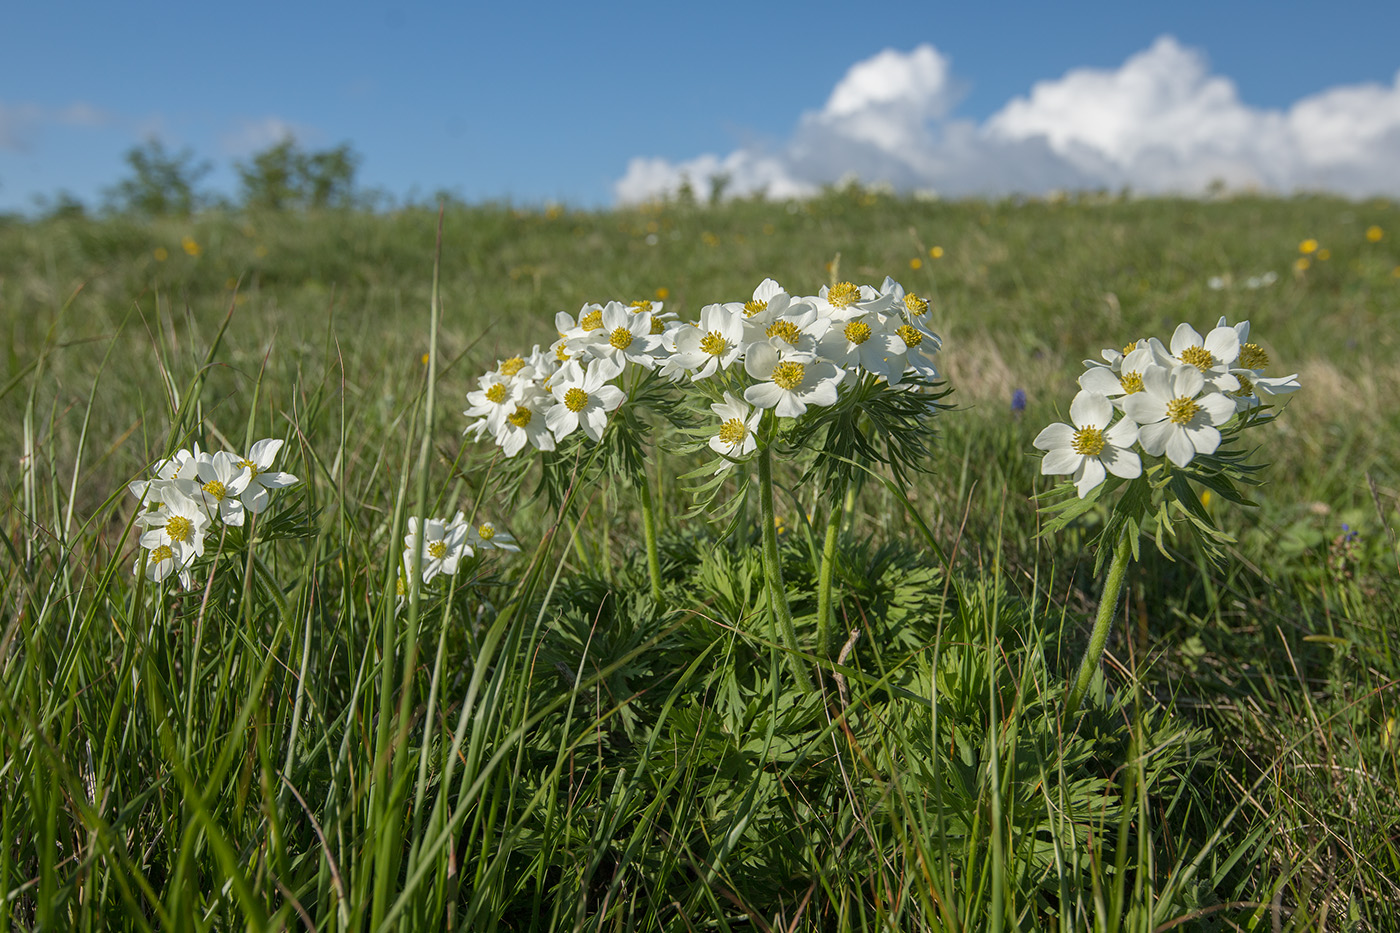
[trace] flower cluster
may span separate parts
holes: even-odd
[[[912,373],[929,380],[938,376],[933,359],[942,342],[929,327],[929,304],[888,277],[879,289],[842,282],[805,297],[792,296],[772,279],[765,279],[748,299],[703,306],[697,321],[682,321],[653,302],[585,304],[576,316],[561,312],[554,318],[559,337],[549,348],[504,360],[478,380],[478,389],[468,394],[469,432],[493,438],[509,457],[528,445],[547,451],[578,429],[597,442],[611,414],[628,398],[615,383],[627,372],[641,370],[676,383],[707,387],[721,425],[708,444],[726,458],[744,457],[755,449],[754,433],[765,409],[782,418],[798,418],[811,408],[835,405],[840,387],[866,377],[897,389]]]
[[[517,552],[521,549],[513,536],[499,529],[489,521],[476,524],[468,523],[463,512],[459,510],[451,520],[430,518],[420,524],[418,517],[409,517],[396,589],[400,607],[407,596],[407,583],[419,554],[419,537],[421,532],[422,548],[418,579],[426,585],[439,576],[455,576],[462,564],[482,551],[494,549]]]
[[[1222,440],[1220,429],[1239,414],[1257,407],[1273,396],[1292,392],[1299,388],[1296,374],[1282,377],[1264,376],[1269,356],[1258,344],[1249,342],[1249,322],[1229,326],[1224,318],[1203,338],[1190,324],[1180,323],[1167,346],[1155,338],[1136,340],[1120,350],[1103,350],[1102,361],[1084,361],[1087,368],[1079,380],[1081,390],[1070,406],[1070,423],[1051,424],[1038,434],[1033,445],[1046,452],[1041,467],[1042,474],[1070,474],[1082,499],[1103,482],[1109,473],[1128,480],[1141,476],[1143,467],[1138,451],[1152,457],[1164,457],[1177,467],[1185,468],[1196,456],[1214,454]]]
[[[145,529],[139,541],[144,550],[134,571],[139,573],[144,563],[146,578],[160,582],[174,572],[184,588],[190,587],[190,565],[204,553],[204,538],[211,523],[216,520],[227,526],[243,526],[248,513],[259,514],[269,507],[272,490],[288,487],[299,481],[296,476],[271,469],[283,442],[279,439],[264,439],[255,443],[246,457],[229,451],[206,453],[195,443],[193,451],[181,449],[170,458],[156,463],[153,478],[130,483],[128,489],[146,507],[136,520]]]

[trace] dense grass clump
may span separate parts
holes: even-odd
[[[460,207],[435,211],[198,214],[186,220],[57,219],[0,225],[0,316],[9,334],[0,385],[6,556],[0,605],[0,923],[19,929],[1342,929],[1400,930],[1400,553],[1396,541],[1400,451],[1400,217],[1393,203],[1328,199],[916,201],[849,187],[806,202],[743,201],[602,212]],[[798,458],[775,466],[777,551],[797,636],[793,645],[771,623],[758,506],[742,497],[744,467],[709,489],[719,521],[692,509],[702,456],[671,444],[667,420],[637,418],[627,471],[587,452],[546,465],[463,438],[465,395],[497,360],[555,339],[554,315],[596,300],[653,300],[693,318],[709,302],[744,300],[766,275],[808,293],[836,280],[877,281],[888,272],[931,300],[948,394],[917,470],[856,472],[839,509]],[[1097,507],[1049,537],[1035,497],[1050,488],[1030,441],[1066,409],[1081,362],[1123,337],[1220,319],[1252,321],[1279,372],[1298,372],[1303,387],[1280,413],[1247,510],[1200,497],[1229,540],[1145,539],[1082,717],[1064,717],[1065,697],[1099,601],[1091,542],[1111,514]],[[212,532],[189,589],[133,574],[142,508],[126,487],[182,448],[245,450],[258,438],[285,438],[277,466],[300,479],[244,525]],[[521,552],[485,549],[425,590],[398,589],[408,519],[458,512],[513,535]],[[817,639],[826,516],[835,514],[831,644]],[[656,497],[644,517],[636,485]]]

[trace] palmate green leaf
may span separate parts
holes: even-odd
[[[930,472],[935,417],[952,407],[941,402],[953,391],[945,383],[927,380],[915,374],[894,388],[870,374],[865,374],[848,385],[843,385],[836,405],[811,409],[796,421],[782,438],[783,445],[798,453],[811,452],[813,459],[802,477],[803,484],[816,477],[823,483],[850,483],[863,474],[853,463],[887,464],[900,484],[907,484],[909,472]]]

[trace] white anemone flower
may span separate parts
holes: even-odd
[[[550,451],[555,450],[555,438],[548,428],[546,412],[551,402],[550,396],[538,385],[531,383],[520,386],[520,396],[515,401],[515,407],[501,422],[493,437],[507,457],[514,457],[528,444],[539,450]]]
[[[788,302],[779,312],[777,303],[770,303],[767,309],[746,318],[743,323],[745,348],[761,343],[766,343],[782,353],[815,353],[817,340],[825,331],[830,322],[820,317],[816,307],[804,301]]]
[[[727,458],[741,458],[753,452],[757,446],[756,434],[763,414],[763,409],[753,408],[730,393],[724,392],[724,401],[710,404],[711,409],[722,421],[717,433],[708,440],[710,448]],[[726,459],[721,466],[722,471],[732,464]]]
[[[133,568],[133,575],[139,574],[144,562],[146,579],[155,582],[162,582],[172,573],[176,573],[181,587],[185,589],[191,589],[192,579],[188,567],[193,558],[192,554],[182,563],[174,547],[167,544],[162,544],[150,549],[142,549]]]
[[[702,309],[698,327],[685,327],[674,333],[675,351],[667,365],[681,367],[690,372],[692,380],[706,379],[719,370],[727,369],[741,354],[744,332],[743,318],[740,311],[722,304],[711,304]]]
[[[764,409],[772,408],[779,417],[800,417],[811,405],[828,406],[834,404],[838,397],[836,388],[846,373],[834,364],[811,354],[794,353],[783,356],[768,343],[756,343],[748,348],[745,361],[746,372],[760,383],[745,390],[744,399],[750,403]]]
[[[655,367],[657,353],[662,345],[661,334],[652,334],[652,312],[639,310],[612,300],[601,310],[599,326],[569,340],[565,348],[572,358],[587,358],[608,360],[619,374],[629,362],[649,370]]]
[[[1170,350],[1166,360],[1159,360],[1166,366],[1185,364],[1193,366],[1202,373],[1205,382],[1212,391],[1222,392],[1236,391],[1239,387],[1238,380],[1229,372],[1239,357],[1241,345],[1239,334],[1233,326],[1218,326],[1203,338],[1191,325],[1183,322],[1175,329],[1170,342]],[[1162,345],[1154,341],[1156,348]]]
[[[467,529],[465,524],[450,523],[434,518],[422,523],[422,562],[420,576],[423,583],[427,584],[439,574],[450,576],[455,575],[461,561],[474,555],[466,540]],[[419,528],[418,517],[409,517],[403,552],[405,566],[411,568],[417,555]]]
[[[940,375],[932,357],[941,349],[941,338],[926,326],[918,315],[911,315],[911,321],[899,325],[896,329],[896,335],[906,344],[905,363],[907,368],[928,379],[937,379]]]
[[[888,291],[880,292],[867,285],[858,286],[848,281],[839,282],[831,286],[823,286],[813,301],[821,317],[828,320],[841,321],[872,311],[888,314],[896,311],[895,289],[898,284],[887,278]]]
[[[755,289],[750,300],[739,305],[739,310],[746,320],[759,315],[767,315],[770,320],[783,315],[793,300],[780,284],[770,278],[765,278]]]
[[[1143,387],[1142,375],[1149,366],[1159,365],[1153,348],[1143,341],[1135,341],[1124,354],[1111,350],[1102,351],[1109,365],[1086,361],[1089,367],[1078,379],[1081,390],[1103,394],[1110,398],[1121,409],[1122,398],[1142,391]]]
[[[244,465],[235,454],[225,451],[221,451],[211,455],[205,454],[198,459],[199,497],[212,518],[216,514],[225,525],[242,526],[245,519],[245,507],[240,498],[253,479],[252,469]]]
[[[1184,364],[1169,368],[1150,366],[1143,375],[1144,391],[1128,396],[1123,402],[1124,413],[1139,424],[1139,441],[1144,451],[1153,456],[1165,455],[1179,467],[1185,467],[1197,453],[1212,454],[1218,447],[1222,438],[1217,428],[1236,413],[1235,401],[1224,393],[1213,391],[1202,392],[1207,386],[1205,378],[1196,366]]]
[[[606,383],[617,374],[611,370],[604,359],[590,362],[586,370],[575,361],[565,364],[551,380],[550,391],[558,404],[550,408],[546,415],[546,423],[557,440],[561,440],[580,427],[589,438],[596,442],[600,440],[607,421],[607,414],[620,406],[627,396],[619,389]]]
[[[493,522],[485,521],[477,525],[467,527],[467,541],[469,546],[479,550],[498,549],[514,552],[518,552],[520,548],[513,536],[497,527]]]
[[[478,389],[467,394],[468,407],[463,413],[466,417],[479,419],[468,426],[467,431],[473,432],[478,439],[487,432],[496,433],[504,419],[514,411],[522,383],[511,377],[502,376],[499,372],[489,372],[478,378]]]
[[[817,351],[822,357],[835,363],[852,373],[862,369],[885,379],[891,387],[899,385],[905,368],[907,345],[895,331],[895,324],[900,318],[882,316],[874,312],[867,312],[847,319],[835,321],[818,343]]]
[[[1127,479],[1141,476],[1141,460],[1137,454],[1127,449],[1138,440],[1138,426],[1125,417],[1111,424],[1115,409],[1107,396],[1096,392],[1080,391],[1071,403],[1070,414],[1072,424],[1058,423],[1047,426],[1032,442],[1035,447],[1047,452],[1042,461],[1041,472],[1046,475],[1071,474],[1081,499],[1105,480],[1108,473]]]
[[[172,549],[176,563],[181,567],[204,553],[204,538],[210,519],[199,502],[172,487],[165,489],[160,507],[137,518],[147,529],[140,537],[140,546],[153,550],[167,545]]]
[[[272,470],[273,462],[285,441],[279,439],[263,439],[254,443],[248,456],[238,461],[238,465],[248,468],[251,474],[250,481],[239,496],[243,505],[247,510],[257,514],[265,510],[270,502],[270,491],[287,487],[300,482],[297,477],[289,473]]]
[[[161,494],[167,487],[172,486],[191,498],[197,497],[197,459],[190,450],[180,449],[171,457],[155,464],[153,468],[154,478],[128,483],[128,491],[146,506],[158,507],[161,500]]]

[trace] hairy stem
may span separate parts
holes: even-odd
[[[657,529],[654,496],[649,475],[643,470],[637,481],[640,489],[643,527],[652,600],[659,609],[663,601],[659,555],[657,540]]]
[[[776,419],[771,411],[764,414],[763,438],[758,457],[760,520],[762,536],[762,558],[772,614],[776,621],[782,641],[788,652],[798,684],[804,692],[812,691],[812,682],[798,654],[797,639],[782,572],[775,523],[772,459],[772,442],[776,435]]]
[[[1067,698],[1065,714],[1067,718],[1072,717],[1077,711],[1103,653],[1117,607],[1133,548],[1128,533],[1124,532],[1117,544],[1105,583],[1090,640],[1076,678]]]

